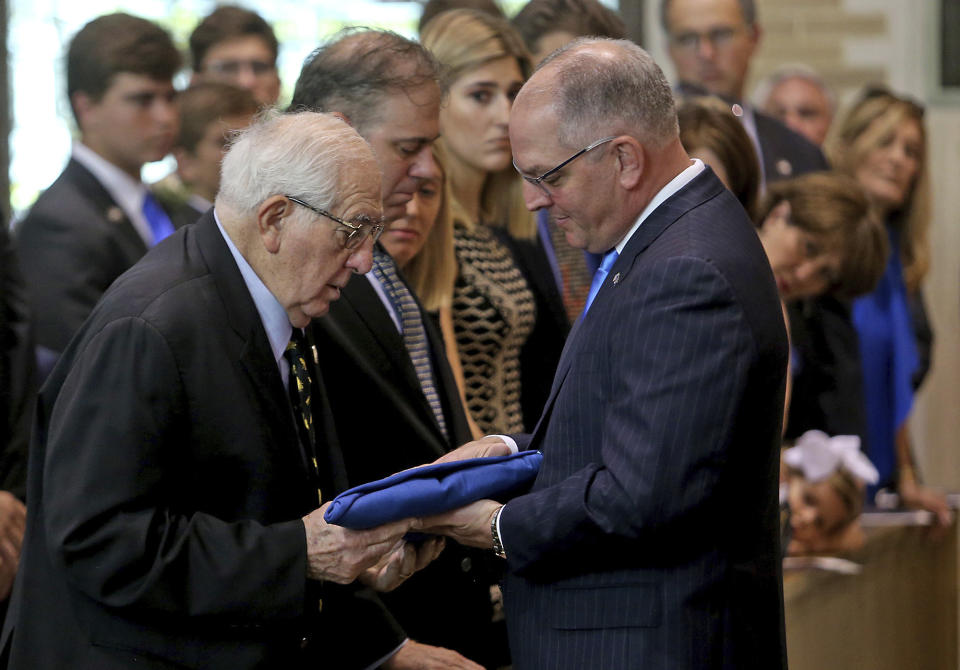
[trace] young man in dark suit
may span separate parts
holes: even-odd
[[[311,325],[320,354],[319,363],[325,378],[338,380],[341,391],[330,398],[350,484],[359,484],[433,460],[472,438],[438,328],[424,311],[385,249],[375,249],[374,271],[349,283],[328,315]],[[291,107],[340,113],[370,142],[383,175],[382,194],[386,227],[402,217],[421,180],[437,175],[430,147],[438,135],[438,114],[441,97],[436,61],[420,45],[390,32],[350,31],[317,50],[306,62],[296,85]],[[492,622],[490,586],[497,580],[484,553],[451,545],[435,563],[402,587],[380,597],[411,639],[383,664],[390,669],[436,664],[441,667],[480,668],[474,661],[493,667],[507,664],[505,630]],[[417,367],[402,334],[422,330],[426,351]],[[393,300],[402,294],[402,306]]]
[[[224,160],[222,185],[213,210],[151,251],[112,285],[62,356],[39,397],[28,487],[29,512],[24,552],[1,645],[13,670],[176,668],[237,670],[259,668],[368,668],[379,660],[365,637],[372,625],[365,595],[349,584],[356,578],[377,589],[393,588],[438,552],[437,542],[416,549],[401,539],[411,528],[410,519],[359,532],[325,524],[322,517],[333,495],[344,487],[343,466],[325,398],[340,391],[334,379],[327,390],[312,366],[311,343],[302,332],[312,318],[324,314],[353,274],[368,271],[381,217],[379,175],[371,149],[350,127],[331,115],[308,113],[267,118],[245,132]]]
[[[151,247],[175,230],[171,221],[139,178],[142,164],[161,159],[169,152],[177,130],[178,116],[172,77],[181,64],[180,56],[166,32],[149,21],[117,12],[90,21],[71,41],[66,60],[68,95],[81,138],[74,145],[70,161],[56,181],[39,197],[17,231],[21,265],[30,294],[38,344],[46,353],[41,359],[47,367],[65,347],[107,287]]]
[[[542,450],[544,460],[531,492],[505,504],[484,500],[424,523],[472,546],[492,548],[507,560],[504,596],[511,648],[516,667],[570,670],[591,667],[615,670],[652,667],[685,669],[786,667],[778,527],[779,442],[787,359],[787,340],[773,275],[752,224],[735,198],[702,162],[690,160],[679,141],[675,104],[667,80],[648,54],[631,42],[587,39],[575,42],[546,60],[516,96],[510,122],[511,145],[529,209],[548,208],[572,245],[605,255],[582,316],[570,333],[542,419],[533,434],[515,436],[518,447]]]

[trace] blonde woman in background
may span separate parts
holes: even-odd
[[[520,352],[534,326],[536,315],[534,294],[505,241],[505,236],[533,238],[535,232],[533,218],[523,204],[520,180],[513,170],[508,131],[509,115],[513,100],[529,72],[529,60],[521,40],[507,21],[471,10],[453,10],[438,15],[425,26],[420,39],[447,70],[449,82],[448,98],[440,113],[441,138],[437,143],[452,195],[451,208],[454,224],[454,249],[458,268],[452,295],[453,330],[462,367],[466,402],[470,414],[484,433],[523,431]]]
[[[932,336],[924,312],[920,288],[930,264],[929,238],[930,200],[926,162],[927,142],[923,108],[915,102],[882,89],[870,89],[836,125],[825,147],[834,167],[853,176],[860,183],[880,217],[886,224],[891,250],[885,274],[874,291],[853,303],[853,321],[858,333],[863,368],[868,428],[868,453],[880,473],[879,487],[895,488],[905,506],[933,510],[940,524],[948,524],[951,516],[944,497],[919,483],[908,434],[908,420],[914,395],[928,368]]]

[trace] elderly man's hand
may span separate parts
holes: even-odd
[[[10,592],[18,566],[26,520],[26,509],[22,502],[7,491],[0,491],[0,600],[6,599]]]
[[[363,572],[359,577],[360,581],[375,590],[384,592],[393,590],[416,572],[422,569],[439,556],[445,545],[445,540],[441,537],[435,537],[420,543],[403,542],[402,545],[382,558],[377,564]]]
[[[437,459],[434,463],[440,463],[483,457],[505,456],[511,454],[511,449],[501,438],[494,436],[488,436],[465,444]]]
[[[416,521],[412,519],[404,519],[367,530],[357,531],[326,523],[322,516],[330,502],[302,518],[306,532],[308,562],[307,578],[346,584],[353,581],[368,569],[399,549],[403,562],[403,537]],[[398,572],[400,566],[394,566]]]
[[[493,546],[491,523],[494,513],[502,504],[492,500],[480,500],[466,506],[444,513],[422,518],[422,532],[434,533],[447,536],[464,545],[478,548],[489,549]]]
[[[483,666],[473,662],[453,650],[427,645],[410,640],[383,664],[384,670],[483,670]]]

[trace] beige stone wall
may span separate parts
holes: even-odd
[[[748,91],[752,91],[756,80],[779,65],[800,62],[814,66],[836,90],[842,107],[863,83],[879,81],[926,102],[927,124],[930,139],[929,166],[933,179],[934,217],[932,224],[933,267],[926,283],[928,305],[936,335],[933,370],[918,398],[911,424],[918,460],[928,482],[947,489],[960,491],[960,103],[958,94],[947,104],[931,85],[933,56],[938,33],[935,13],[939,0],[757,0],[763,39],[754,60]],[[647,0],[646,17],[647,34],[644,44],[672,79],[674,72],[667,58],[658,12],[659,0]]]

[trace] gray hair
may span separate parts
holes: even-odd
[[[800,79],[808,82],[818,88],[823,94],[827,100],[830,112],[836,112],[836,101],[835,96],[822,77],[810,66],[803,64],[787,64],[777,68],[760,82],[756,86],[752,98],[756,107],[766,109],[770,97],[774,89],[785,81],[792,79]]]
[[[754,26],[757,22],[757,14],[755,0],[737,0],[741,10],[744,21],[747,26]],[[669,35],[670,31],[668,20],[668,15],[670,0],[661,0],[660,9],[660,14],[661,24],[665,32]]]
[[[252,214],[265,199],[273,195],[292,195],[322,209],[332,209],[339,199],[340,175],[347,166],[365,160],[370,163],[370,169],[377,169],[373,153],[368,144],[347,123],[332,114],[309,112],[282,114],[274,110],[267,110],[260,115],[251,126],[237,134],[223,160],[221,170],[221,186],[216,200],[242,215]]]
[[[557,101],[556,110],[559,122],[558,139],[561,144],[572,148],[597,139],[604,134],[629,134],[644,144],[658,149],[678,137],[677,113],[671,88],[661,69],[647,52],[629,40],[615,40],[603,38],[580,38],[561,48],[542,62],[537,71],[549,65],[558,71],[550,91],[543,89],[534,92],[547,93]],[[582,48],[591,45],[606,47],[617,52],[615,59]],[[585,129],[590,129],[591,138],[584,138]]]

